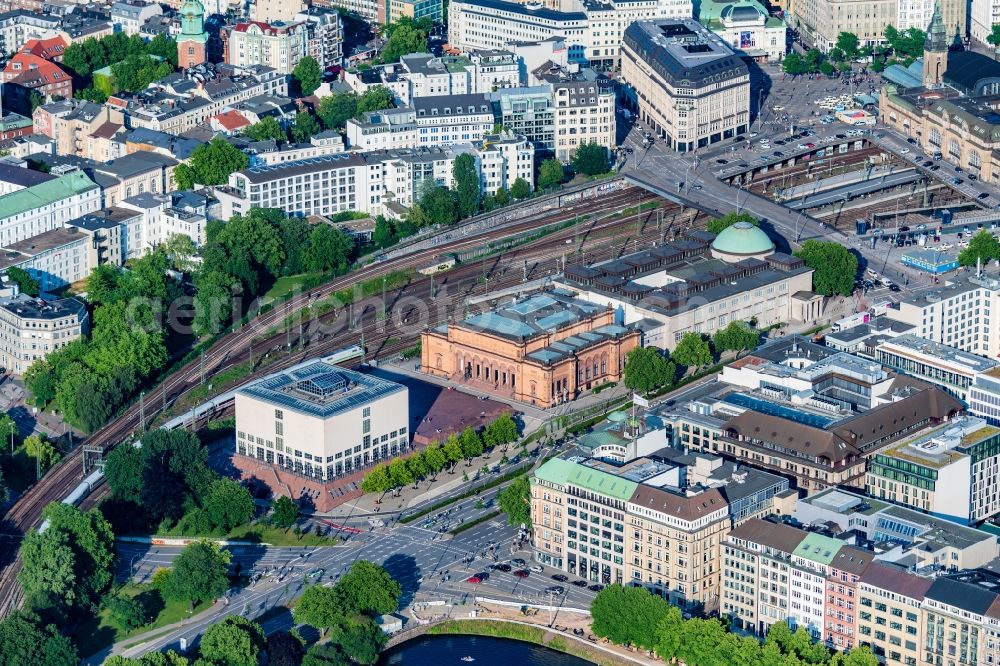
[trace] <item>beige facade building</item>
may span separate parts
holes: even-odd
[[[308,31],[306,23],[293,23],[252,21],[238,23],[220,33],[223,41],[225,62],[237,66],[263,65],[285,75],[291,74],[297,64],[308,52]]]
[[[288,23],[294,20],[297,14],[305,9],[304,3],[299,0],[254,0],[251,6],[250,16],[254,21],[271,24],[279,21]]]
[[[681,152],[687,152],[743,134],[749,125],[750,99],[749,70],[738,55],[720,38],[689,18],[633,22],[625,31],[621,57],[621,79],[635,90],[640,118],[652,126],[669,147]]]
[[[578,73],[549,62],[533,72],[533,78],[551,85],[555,118],[555,158],[569,163],[580,144],[593,143],[612,150],[616,145],[616,97],[610,80],[602,75],[590,80]]]
[[[589,581],[640,585],[680,606],[712,610],[718,608],[721,570],[721,544],[735,524],[775,512],[776,498],[787,490],[787,481],[772,474],[733,466],[717,456],[699,456],[693,461],[678,450],[667,448],[616,466],[594,458],[579,462],[561,459],[550,460],[532,475],[531,506],[536,559]]]
[[[22,376],[36,360],[43,359],[51,352],[63,347],[87,334],[89,330],[89,315],[85,304],[73,298],[59,300],[45,303],[39,300],[20,295],[14,298],[0,299],[0,363],[5,371]]]
[[[825,52],[833,48],[840,32],[849,32],[857,35],[862,46],[884,42],[885,26],[898,24],[899,5],[903,4],[903,0],[795,0],[794,8],[795,14],[792,24],[809,34],[815,46]]]
[[[922,604],[933,581],[897,567],[875,562],[862,574],[858,587],[857,628],[860,645],[867,645],[885,660],[886,666],[915,666],[922,661],[924,638],[922,634],[924,626]]]

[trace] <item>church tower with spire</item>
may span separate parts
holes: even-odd
[[[198,0],[186,0],[180,8],[181,22],[181,32],[176,41],[178,52],[178,66],[182,69],[187,69],[206,62],[206,45],[209,37],[204,27],[205,8]]]
[[[939,5],[935,2],[931,21],[927,29],[924,46],[923,61],[923,86],[929,88],[942,86],[944,73],[947,68],[947,61],[949,49],[947,30],[943,22]]]

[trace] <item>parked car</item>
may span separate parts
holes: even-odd
[[[526,578],[530,576],[530,572],[525,569],[520,569],[513,572],[513,576],[520,578]]]
[[[551,576],[551,578],[559,582],[566,582],[569,578],[565,575],[561,574],[555,574]]]
[[[572,585],[582,588],[586,588],[588,585],[587,581],[583,580],[577,580],[572,583]]]
[[[977,198],[982,200],[987,198],[990,196],[988,192],[983,192],[978,195]]]
[[[555,585],[556,586],[551,586],[545,589],[546,594],[562,595],[566,592],[565,588],[561,586]]]
[[[588,589],[595,592],[599,592],[604,589],[604,586],[600,584],[593,584],[588,587]]]
[[[537,573],[542,573],[544,570],[542,566],[540,565],[534,565],[530,567],[530,571]]]

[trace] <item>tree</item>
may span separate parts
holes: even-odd
[[[197,253],[197,248],[190,236],[184,234],[174,233],[169,235],[163,246],[165,252],[170,259],[172,266],[176,269],[183,272],[189,272],[195,267],[194,257]]]
[[[463,430],[459,436],[459,442],[461,446],[463,457],[470,460],[482,454],[484,450],[482,439],[476,431],[470,426]]]
[[[186,546],[174,561],[162,591],[167,598],[189,602],[192,611],[197,603],[214,599],[224,594],[230,582],[227,574],[231,556],[228,551],[223,551],[214,543],[204,540],[200,540]]]
[[[706,230],[711,233],[718,234],[725,229],[739,222],[746,222],[759,227],[759,221],[747,212],[739,213],[731,212],[720,218],[713,218],[707,223]]]
[[[794,76],[808,73],[807,65],[799,54],[793,52],[786,55],[782,62],[782,70],[787,74]]]
[[[356,116],[368,112],[390,109],[395,107],[394,95],[390,89],[381,85],[375,85],[366,89],[357,102]]]
[[[350,662],[348,657],[342,653],[338,647],[330,643],[318,643],[311,646],[306,653],[301,663],[302,666],[349,666]]]
[[[520,200],[527,198],[531,193],[531,188],[528,182],[523,177],[517,177],[510,187],[510,194],[513,199]]]
[[[410,469],[402,458],[395,458],[389,463],[388,470],[389,479],[392,487],[396,488],[400,488],[412,482],[413,478]]]
[[[331,642],[336,644],[342,652],[357,664],[374,665],[378,659],[379,653],[387,641],[387,637],[371,618],[363,617],[344,617],[331,634]]]
[[[1000,49],[1000,24],[993,24],[991,28],[991,33],[987,36],[986,41],[997,49]]]
[[[82,606],[95,602],[112,582],[115,558],[114,535],[110,525],[98,510],[82,512],[75,507],[55,501],[44,508],[42,516],[50,524],[45,532],[33,531],[26,536],[21,548],[23,567],[18,577],[28,598],[41,594],[49,595],[66,607]]]
[[[599,592],[591,604],[592,626],[593,633],[619,644],[640,646],[646,649],[654,649],[659,641],[659,629],[661,622],[667,614],[670,605],[660,597],[652,595],[642,587],[624,587],[619,584],[612,584]]]
[[[186,507],[197,503],[197,498],[205,497],[211,484],[215,479],[215,475],[207,464],[208,452],[195,434],[182,430],[153,430],[143,437],[143,483],[141,493],[141,504],[155,523],[165,518],[176,520],[183,515]]]
[[[165,33],[159,33],[151,40],[146,45],[147,52],[151,55],[159,57],[170,63],[173,68],[178,67],[178,50],[175,40]]]
[[[275,116],[265,116],[256,123],[249,126],[243,130],[243,134],[247,137],[255,141],[265,141],[269,140],[282,141],[287,141],[287,135],[285,130]]]
[[[588,142],[579,145],[572,159],[572,169],[578,173],[592,176],[607,173],[609,169],[608,148],[594,142]]]
[[[36,298],[40,293],[40,288],[39,284],[28,272],[21,268],[15,266],[7,269],[6,274],[9,280],[18,285],[20,292]]]
[[[208,493],[203,502],[203,508],[212,524],[217,529],[227,532],[238,526],[246,523],[252,518],[255,506],[250,492],[244,486],[231,479],[223,478],[212,482],[208,489]]]
[[[860,42],[858,36],[849,32],[840,32],[836,41],[836,46],[848,60],[854,59],[858,55]]]
[[[760,333],[745,322],[741,321],[733,321],[724,329],[718,330],[713,337],[713,342],[717,352],[728,350],[740,351],[755,350],[760,341]]]
[[[287,530],[290,527],[298,520],[299,508],[290,497],[282,495],[273,502],[272,509],[272,521],[274,525]]]
[[[980,261],[982,265],[986,265],[991,260],[1000,259],[1000,242],[988,231],[984,230],[979,231],[969,239],[969,244],[958,256],[959,264],[963,266],[975,266]]]
[[[433,184],[423,192],[419,202],[419,209],[423,217],[413,221],[419,226],[425,226],[431,224],[451,225],[458,221],[460,210],[454,193],[445,188]]]
[[[130,631],[140,627],[148,622],[148,617],[144,605],[134,597],[123,594],[110,594],[103,601],[103,606],[108,612],[110,621],[125,631]]]
[[[80,662],[76,649],[69,637],[61,635],[54,625],[42,626],[29,615],[20,611],[15,611],[0,622],[0,666],[21,666],[28,664],[50,666],[75,666]]]
[[[427,40],[431,27],[426,20],[414,20],[408,17],[402,17],[396,22],[385,26],[384,31],[388,38],[380,54],[381,62],[390,63],[398,61],[401,56],[413,53],[428,52]]]
[[[472,215],[478,209],[481,192],[479,172],[476,167],[475,159],[471,154],[463,153],[454,160],[452,170],[458,204],[459,216],[463,218]]]
[[[270,635],[267,640],[268,666],[301,666],[305,653],[305,648],[301,640],[295,635],[287,631],[277,631]]]
[[[661,660],[671,662],[676,658],[681,645],[682,633],[684,621],[681,611],[677,606],[669,605],[656,628],[656,634],[657,641],[654,649]]]
[[[309,235],[309,244],[305,251],[303,258],[306,269],[310,271],[319,272],[334,271],[339,273],[347,271],[350,255],[354,248],[354,241],[341,231],[327,224],[317,224]]]
[[[517,425],[510,414],[505,412],[488,425],[484,433],[484,443],[491,447],[494,446],[507,444],[516,441],[519,435]]]
[[[212,624],[207,628],[200,642],[200,652],[202,657],[212,663],[227,666],[257,666],[259,662],[259,654],[264,644],[263,630],[257,623],[237,615],[231,615],[221,622]]]
[[[335,625],[341,615],[341,610],[339,606],[339,598],[334,589],[318,584],[306,588],[293,610],[294,618],[296,623],[303,623],[324,631]]]
[[[794,255],[804,260],[807,266],[813,269],[813,291],[826,296],[837,294],[848,296],[853,292],[855,279],[858,269],[858,258],[841,244],[810,239],[804,242]]]
[[[333,589],[336,593],[339,607],[343,613],[350,614],[384,615],[395,612],[398,608],[400,595],[402,591],[399,583],[382,567],[366,560],[356,560],[346,574],[342,576]]]
[[[664,354],[658,349],[651,347],[635,347],[627,353],[624,374],[625,385],[632,390],[646,395],[658,387],[672,384],[675,377],[675,371],[668,362]]]
[[[530,482],[526,475],[519,476],[498,494],[497,500],[500,508],[507,516],[508,524],[512,526],[526,525],[530,530],[531,525],[530,506]]]
[[[215,137],[209,143],[200,145],[193,151],[188,164],[179,164],[174,171],[174,178],[178,189],[182,190],[191,189],[195,183],[203,185],[218,185],[227,183],[230,174],[246,168],[248,163],[248,156],[237,148],[220,137]]]
[[[347,120],[355,117],[358,113],[358,96],[353,93],[339,93],[321,99],[317,109],[317,114],[326,129],[339,130],[344,128]]]
[[[364,493],[384,493],[393,487],[387,465],[381,464],[372,468],[365,476],[362,481],[361,488]]]
[[[712,359],[711,351],[708,342],[701,334],[694,332],[686,332],[671,354],[672,359],[681,366],[699,368],[711,365]]]
[[[297,82],[301,96],[306,97],[312,95],[315,90],[319,87],[322,81],[322,73],[318,62],[312,56],[305,56],[297,63],[292,72],[292,79]]]
[[[45,439],[44,435],[36,433],[29,436],[24,440],[24,445],[25,453],[30,457],[36,459],[39,469],[43,472],[56,463],[61,457],[59,453],[52,444],[52,443]]]
[[[321,127],[315,116],[307,111],[302,111],[296,114],[295,120],[291,130],[291,135],[296,142],[305,143],[321,131]]]
[[[463,454],[461,445],[456,436],[452,434],[446,441],[442,449],[449,463],[455,464],[463,458]]]
[[[441,446],[435,443],[433,443],[424,450],[423,457],[426,465],[432,474],[435,474],[443,469],[447,463],[447,459]]]
[[[539,189],[546,190],[562,183],[564,176],[564,169],[562,164],[558,159],[551,158],[542,162],[539,168],[539,173],[537,181]]]
[[[416,454],[406,458],[405,460],[409,473],[413,478],[415,483],[426,476],[429,471],[428,467],[421,454]]]

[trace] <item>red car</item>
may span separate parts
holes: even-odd
[[[482,582],[482,578],[481,577],[477,575],[473,575],[466,579],[466,582],[476,584],[478,584]]]
[[[520,570],[514,571],[513,575],[519,578],[525,578],[529,577],[530,573],[527,569],[521,569]]]

